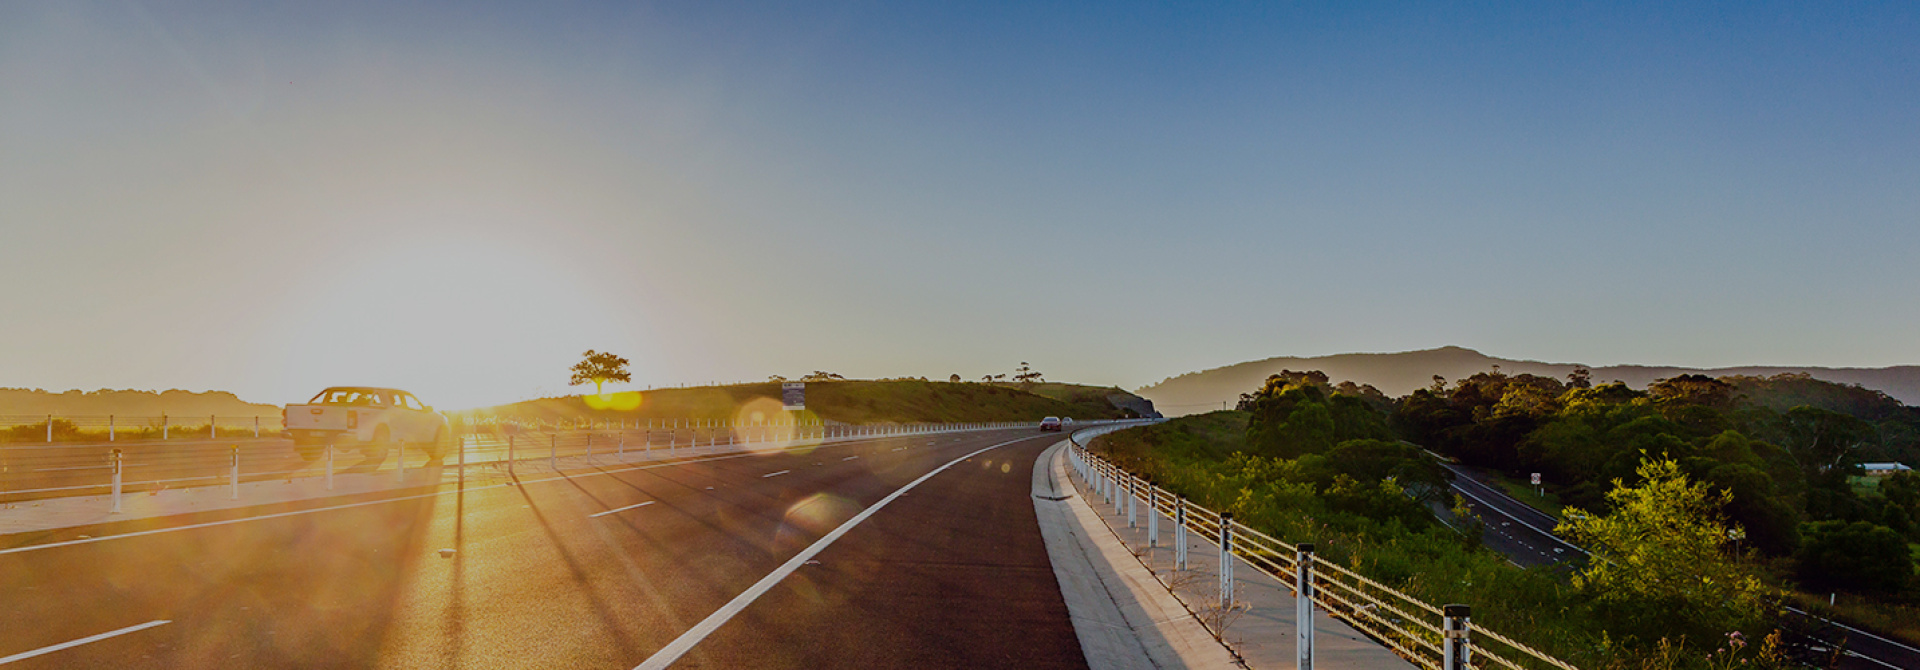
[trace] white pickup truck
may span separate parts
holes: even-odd
[[[363,387],[333,387],[321,392],[305,404],[288,405],[284,411],[283,423],[299,454],[308,461],[320,459],[329,444],[346,448],[358,448],[370,458],[384,458],[389,447],[396,444],[411,445],[426,450],[430,458],[441,458],[452,433],[448,419],[407,392],[394,389]]]

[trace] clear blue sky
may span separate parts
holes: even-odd
[[[333,383],[393,383],[454,406],[566,391],[564,369],[589,347],[629,356],[639,386],[835,371],[853,377],[1003,373],[1024,359],[1055,378],[1134,387],[1182,372],[1263,357],[1464,345],[1502,356],[1591,363],[1881,365],[1920,364],[1920,9],[1910,3],[1256,3],[1096,3],[480,4],[294,3],[7,3],[0,21],[0,386],[225,389],[280,403]]]

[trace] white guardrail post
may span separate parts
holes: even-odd
[[[1152,549],[1158,547],[1158,534],[1157,489],[1151,477],[1147,477],[1145,482],[1147,499],[1147,548]]]
[[[555,432],[550,435],[550,467],[557,472],[557,443],[558,429],[557,426]]]
[[[1185,571],[1188,567],[1188,543],[1186,539],[1188,523],[1188,515],[1186,502],[1184,497],[1176,495],[1175,503],[1174,536],[1173,540],[1176,549],[1175,570]]]
[[[398,448],[397,465],[396,471],[397,473],[397,479],[404,484],[406,477],[406,444],[403,440],[396,443]]]
[[[1126,479],[1126,511],[1128,528],[1137,528],[1137,506],[1139,477],[1127,472]]]
[[[1297,649],[1296,666],[1297,670],[1312,670],[1315,661],[1313,599],[1315,594],[1314,573],[1314,546],[1310,543],[1301,543],[1297,545],[1296,564],[1296,605]]]
[[[111,476],[112,506],[110,512],[116,514],[121,513],[123,464],[123,452],[119,449],[113,449],[110,456]]]
[[[1471,670],[1471,648],[1469,636],[1470,606],[1463,604],[1450,604],[1443,607],[1443,632],[1444,636],[1443,661],[1443,670]]]
[[[514,453],[517,440],[517,436],[513,434],[509,434],[508,450],[507,455],[507,470],[510,480],[514,475]]]
[[[240,459],[241,457],[239,445],[232,445],[232,452],[230,479],[231,481],[230,494],[230,500],[239,500],[240,472]]]
[[[326,448],[325,461],[325,482],[326,490],[334,490],[335,484],[334,478],[335,468],[334,462],[336,447],[330,440]]]
[[[1222,611],[1230,610],[1233,605],[1233,580],[1232,573],[1233,563],[1232,542],[1233,538],[1232,531],[1233,521],[1231,512],[1221,512],[1220,517],[1219,554],[1219,567],[1220,607]]]

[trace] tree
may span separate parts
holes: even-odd
[[[961,375],[955,373],[950,376],[949,381],[950,383],[959,384],[962,380]]]
[[[1028,363],[1023,361],[1016,370],[1013,379],[1025,385],[1030,385],[1037,382],[1044,381],[1041,372],[1032,369]]]
[[[1802,526],[1803,541],[1801,550],[1797,555],[1800,578],[1809,584],[1835,588],[1896,593],[1913,579],[1913,561],[1905,539],[1892,529],[1867,522],[1819,521]]]
[[[1617,478],[1607,496],[1614,510],[1604,517],[1570,507],[1556,530],[1593,552],[1587,567],[1573,575],[1574,585],[1590,593],[1603,612],[1621,624],[1621,634],[1644,636],[1643,641],[1680,635],[1705,640],[1759,619],[1766,611],[1770,590],[1722,549],[1730,540],[1730,529],[1718,510],[1730,500],[1730,494],[1689,480],[1674,459],[1644,459],[1636,471],[1643,484],[1632,488]]]
[[[777,383],[783,382],[787,379],[783,376],[775,374],[777,375],[769,375],[769,381]]]
[[[595,395],[602,395],[604,383],[614,381],[626,383],[631,381],[628,370],[629,360],[610,353],[588,350],[583,355],[583,360],[571,368],[572,374],[570,385],[576,386],[590,382],[596,386]]]

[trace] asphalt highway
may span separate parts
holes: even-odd
[[[301,459],[290,440],[271,436],[258,438],[244,432],[222,439],[123,440],[115,442],[0,444],[0,502],[103,493],[111,486],[111,452],[122,451],[123,489],[134,492],[166,487],[202,486],[228,481],[235,447],[240,451],[242,481],[324,475],[326,463]],[[520,460],[590,454],[612,454],[618,450],[666,452],[687,447],[757,443],[803,431],[808,436],[844,437],[879,428],[834,425],[801,427],[688,427],[542,431],[478,432],[460,437],[467,465],[497,462],[511,457]],[[394,446],[381,453],[346,447],[336,449],[333,467],[340,473],[362,473],[396,469],[404,458],[408,469],[436,464],[419,445]],[[460,462],[460,454],[448,452],[441,461],[448,465]]]
[[[889,437],[822,446],[568,472],[542,479],[434,493],[404,492],[394,499],[331,500],[253,510],[253,515],[121,523],[29,538],[0,537],[0,664],[10,668],[355,667],[537,668],[566,667],[631,668],[650,663],[673,667],[1085,667],[1028,500],[1033,458],[1060,434],[1002,430]]]

